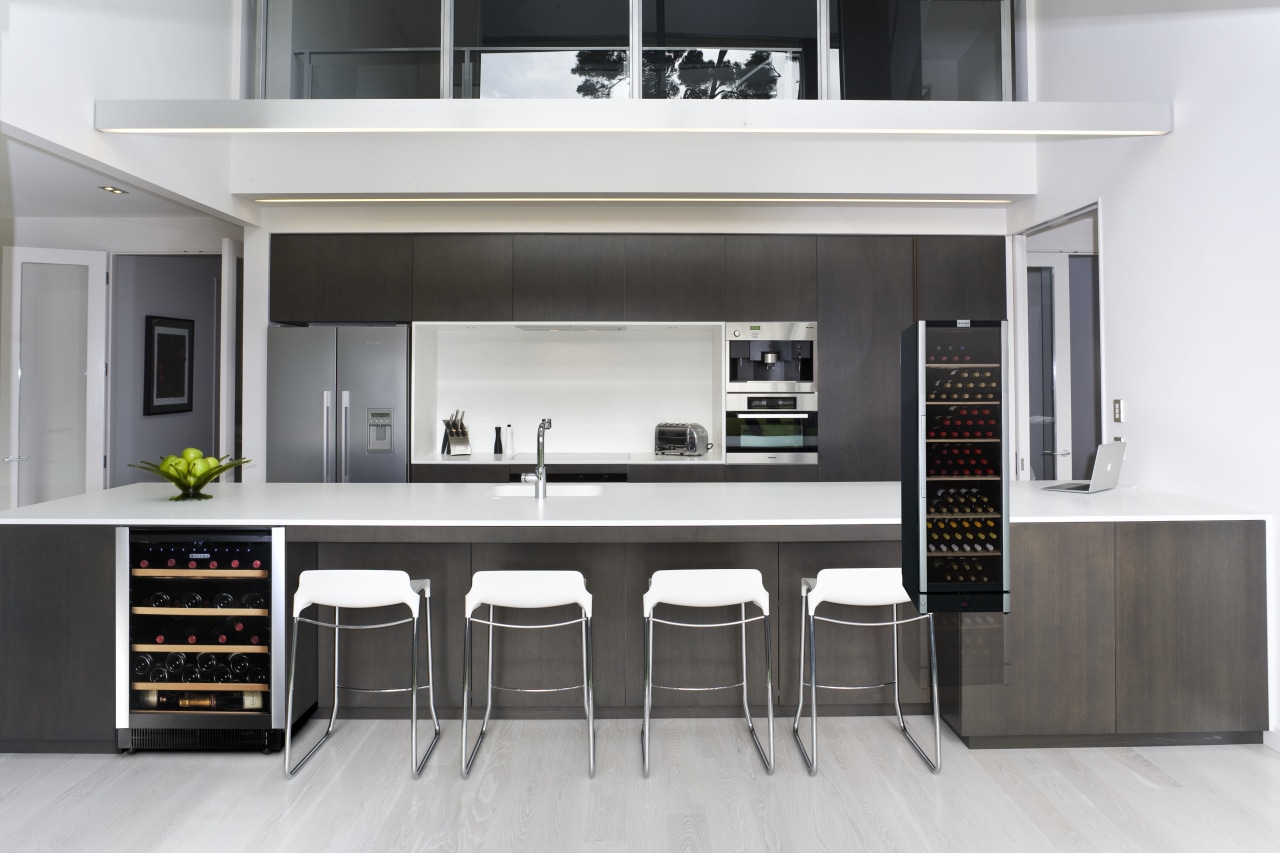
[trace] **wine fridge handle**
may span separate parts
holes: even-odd
[[[323,393],[322,416],[322,482],[330,482],[329,467],[331,455],[332,400],[330,391],[326,390]]]
[[[350,392],[345,390],[341,392],[341,417],[340,456],[341,468],[339,482],[349,482],[349,436]]]
[[[919,418],[918,452],[923,454],[926,443],[927,428],[926,423],[926,416],[922,415]],[[919,469],[918,481],[919,491],[919,497],[924,500],[927,496],[926,472],[922,464]]]

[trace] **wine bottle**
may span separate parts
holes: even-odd
[[[219,683],[229,683],[235,680],[232,672],[228,666],[224,664],[216,667],[212,676],[212,681]]]
[[[159,608],[170,607],[172,604],[172,600],[168,593],[162,591],[158,591],[151,594],[148,600],[149,606]]]
[[[197,660],[197,665],[201,672],[207,674],[212,674],[219,664],[218,657],[216,654],[206,652],[198,655]]]
[[[187,608],[200,608],[204,606],[203,598],[198,592],[190,591],[183,595],[181,602],[181,606]]]
[[[235,607],[236,603],[236,599],[228,593],[224,592],[219,592],[214,598],[213,603],[215,608],[223,609]]]
[[[198,667],[194,665],[186,665],[181,672],[181,681],[188,683],[199,683],[202,679],[202,675]]]
[[[227,630],[222,626],[216,626],[209,631],[209,638],[212,643],[221,645],[228,643],[230,638]]]
[[[199,635],[195,628],[191,626],[183,626],[176,634],[178,642],[184,642],[188,644],[194,644],[198,642]]]
[[[139,653],[134,656],[131,668],[132,674],[139,678],[146,677],[156,664],[152,656],[146,653]]]
[[[266,605],[264,597],[258,593],[251,592],[243,596],[241,602],[243,607],[247,609],[265,609]]]
[[[158,683],[168,682],[170,678],[170,673],[166,667],[162,665],[156,665],[151,668],[147,674],[149,682]]]
[[[228,660],[227,665],[234,674],[238,676],[244,676],[251,667],[251,662],[247,655],[239,653],[231,654]]]
[[[244,680],[249,683],[266,684],[268,680],[266,673],[261,667],[251,667],[246,674]]]
[[[175,675],[180,674],[186,664],[187,658],[184,652],[172,652],[167,655],[165,659],[165,667],[170,674]]]
[[[262,694],[258,692],[247,692],[243,693],[229,691],[217,693],[188,693],[178,699],[178,708],[188,710],[262,710],[264,706]]]

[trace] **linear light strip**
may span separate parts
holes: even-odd
[[[1009,204],[1014,200],[1005,198],[989,199],[961,198],[954,199],[932,198],[821,198],[775,197],[769,198],[737,197],[652,197],[600,196],[596,197],[350,197],[254,198],[255,202],[265,204],[369,204],[392,203],[737,203],[842,204],[860,203],[875,204]]]
[[[731,127],[727,128],[687,127],[640,128],[636,127],[431,127],[192,127],[108,127],[98,128],[102,133],[155,134],[249,134],[322,133],[744,133],[791,134],[1018,136],[1131,137],[1167,135],[1168,130],[1036,129],[1025,128],[1009,129],[992,128],[970,129],[944,128],[893,128]]]

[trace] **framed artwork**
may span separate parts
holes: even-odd
[[[194,321],[147,315],[145,319],[144,415],[153,415],[192,411],[193,353]]]

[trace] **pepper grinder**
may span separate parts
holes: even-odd
[[[502,458],[503,452],[502,428],[500,425],[495,427],[494,455],[498,458]]]

